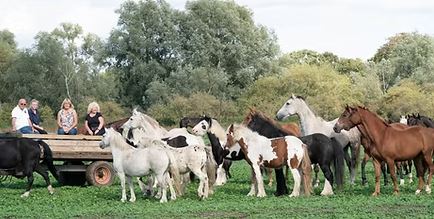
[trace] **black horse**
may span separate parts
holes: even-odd
[[[53,162],[52,153],[50,147],[46,143],[41,140],[35,140],[27,138],[20,138],[16,136],[12,136],[8,137],[7,135],[0,138],[0,146],[1,150],[0,157],[0,175],[8,175],[20,178],[27,177],[28,182],[26,190],[22,197],[28,197],[34,180],[33,173],[35,171],[43,177],[47,185],[48,189],[51,195],[53,191],[47,170],[44,166],[44,163],[57,181],[58,177],[57,172]],[[43,162],[40,164],[41,158]]]
[[[429,128],[434,128],[434,121],[430,118],[426,116],[422,116],[418,114],[417,115],[413,114],[407,116],[407,124],[410,126],[415,126],[417,125]]]
[[[201,121],[202,121],[204,117],[206,117],[204,114],[203,116],[197,117],[184,117],[180,120],[179,125],[180,128],[186,128],[190,127],[191,128],[193,127]]]
[[[308,146],[309,154],[312,164],[319,164],[320,167],[325,177],[330,183],[332,186],[334,181],[333,174],[330,168],[331,164],[334,163],[336,183],[339,189],[343,187],[344,167],[344,153],[340,144],[335,138],[330,138],[322,134],[317,133],[299,138]],[[257,132],[261,135],[271,138],[282,137],[289,135],[287,131],[283,129],[273,120],[269,118],[265,118],[257,113],[252,115],[250,121],[246,125],[252,130]],[[275,169],[277,186],[275,195],[280,196],[278,195],[288,194],[288,190],[286,186],[285,179],[283,172],[283,169]]]

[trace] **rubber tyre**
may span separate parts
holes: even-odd
[[[92,163],[87,167],[86,174],[86,179],[89,185],[91,185],[99,187],[108,186],[112,185],[115,177],[115,172],[111,163],[104,161],[97,161]]]

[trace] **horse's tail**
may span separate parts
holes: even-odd
[[[312,183],[311,170],[312,172],[311,161],[309,155],[307,146],[304,144],[302,144],[303,150],[303,157],[302,159],[301,166],[303,174],[303,182],[304,192],[306,196],[309,196],[312,192]]]
[[[344,154],[342,146],[337,140],[336,138],[331,138],[332,148],[333,146],[334,162],[334,169],[335,179],[338,189],[342,189],[343,188],[344,180]]]
[[[182,180],[180,175],[179,170],[178,164],[176,159],[172,152],[170,150],[166,149],[166,153],[169,159],[169,171],[173,180],[174,186],[175,186],[175,190],[177,195],[180,196],[182,195],[182,189],[181,184]]]
[[[59,180],[59,175],[58,177],[57,171],[53,163],[53,159],[52,152],[48,144],[41,140],[40,141],[39,139],[38,144],[42,146],[44,151],[43,162],[47,165],[48,169],[55,178],[57,180]]]
[[[206,168],[208,179],[210,189],[211,188],[212,188],[216,180],[216,170],[217,164],[212,153],[212,149],[210,148],[205,146],[204,149],[205,149],[207,158],[206,163]]]

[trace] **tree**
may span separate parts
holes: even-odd
[[[110,35],[108,51],[112,66],[115,67],[120,83],[121,96],[125,103],[147,107],[158,101],[163,101],[168,96],[166,92],[159,94],[156,85],[161,85],[168,89],[173,96],[177,94],[184,95],[194,92],[205,92],[216,96],[234,99],[259,76],[268,73],[272,66],[272,62],[278,51],[275,36],[264,27],[255,25],[252,18],[252,13],[246,8],[229,1],[203,0],[188,2],[185,11],[178,11],[171,8],[166,2],[148,0],[135,2],[131,1],[124,3],[118,11],[120,15],[118,27]],[[188,88],[187,93],[185,85],[190,85],[192,77],[199,77],[199,82]],[[204,88],[205,85],[212,85],[211,88]]]
[[[353,89],[350,78],[348,76],[340,74],[331,67],[325,66],[297,65],[287,69],[287,71],[281,75],[274,75],[258,79],[251,88],[246,91],[240,100],[241,108],[246,108],[250,106],[255,106],[269,114],[273,115],[292,94],[300,95],[306,98],[308,103],[316,113],[326,119],[335,119],[342,111],[342,107],[348,104],[360,104],[360,100],[355,99],[357,93]]]
[[[411,33],[401,33],[389,38],[387,43],[377,50],[377,52],[371,60],[376,63],[380,63],[386,60],[390,62],[391,70],[392,72],[390,78],[395,79],[390,81],[384,86],[389,88],[403,79],[408,78],[414,79],[417,83],[422,84],[427,82],[434,83],[434,38],[428,35],[420,34],[416,32]]]

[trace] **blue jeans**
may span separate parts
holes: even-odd
[[[71,131],[70,129],[68,133],[64,133],[66,132],[62,129],[64,128],[59,128],[57,132],[57,134],[62,135],[77,135],[77,131],[78,132],[76,128],[72,128]]]
[[[33,134],[32,128],[29,126],[25,126],[17,130],[18,133],[25,134]]]

